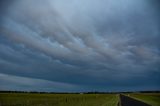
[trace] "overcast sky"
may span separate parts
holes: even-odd
[[[131,91],[140,90],[160,90],[160,21],[159,4],[158,0],[1,0],[0,3],[0,90],[19,90],[64,92],[67,91],[71,92],[80,91]]]

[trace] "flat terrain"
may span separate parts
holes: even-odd
[[[134,94],[130,94],[128,95],[134,98],[142,101],[153,106],[160,106],[160,93],[138,93]]]
[[[18,93],[0,93],[0,106],[117,106],[119,99],[118,95],[114,94],[36,94]]]
[[[120,94],[120,98],[118,94],[46,94],[28,93],[0,93],[0,106],[117,106],[117,105],[120,99],[122,101],[119,102],[123,105],[121,106],[147,106],[147,104],[151,105],[152,106],[160,106],[160,93],[136,93],[124,94],[130,97],[129,98],[125,96],[121,95]],[[137,100],[139,101],[135,101],[135,99]]]
[[[141,101],[134,99],[131,97],[126,96],[124,95],[120,95],[120,106],[152,106],[150,105],[149,105]]]

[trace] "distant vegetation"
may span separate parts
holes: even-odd
[[[160,93],[160,91],[132,91],[118,92],[100,92],[96,91],[88,92],[45,92],[31,91],[0,91],[0,93],[32,93],[45,94],[43,93],[50,94],[83,94],[81,93],[86,94],[114,94],[127,93]]]

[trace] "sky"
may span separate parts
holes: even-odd
[[[160,90],[160,19],[160,12],[159,14],[160,6],[158,0],[1,0],[0,3],[0,90],[38,91],[57,92],[73,92],[96,91],[127,91],[150,90]]]

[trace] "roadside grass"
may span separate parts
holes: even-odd
[[[149,104],[153,106],[160,106],[160,93],[132,93],[134,94],[129,94],[130,96],[134,98]]]
[[[114,94],[34,94],[16,93],[0,93],[0,106],[117,106],[118,100],[118,95]]]

